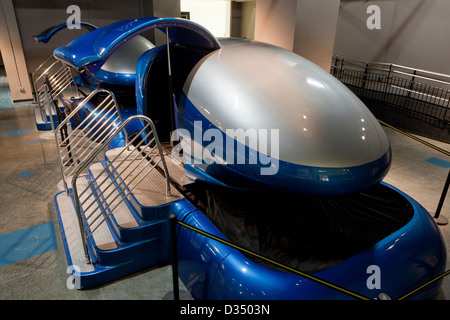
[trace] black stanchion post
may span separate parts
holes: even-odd
[[[434,218],[435,219],[437,224],[441,225],[445,225],[448,224],[448,219],[442,216],[440,216],[440,214],[445,198],[446,197],[450,182],[450,169],[443,189],[438,206],[435,213]]]
[[[171,248],[172,266],[173,288],[173,296],[174,300],[179,300],[179,295],[178,272],[178,267],[177,246],[177,242],[176,231],[177,219],[175,215],[174,214],[170,214],[168,220],[170,232],[171,242]]]

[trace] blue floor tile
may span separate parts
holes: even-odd
[[[6,135],[17,136],[21,136],[26,134],[32,131],[33,130],[27,129],[19,128],[14,130],[13,130],[6,133],[5,133]]]
[[[18,177],[22,178],[26,178],[32,175],[34,173],[26,171],[25,171],[23,172],[22,172],[16,175]]]
[[[426,160],[426,161],[435,165],[437,165],[446,168],[450,168],[450,162],[433,157],[431,158]]]
[[[47,141],[45,140],[37,140],[35,141],[31,141],[27,144],[32,145],[42,143]]]
[[[53,222],[49,222],[43,224],[2,235],[0,235],[0,267],[14,263],[58,249]]]

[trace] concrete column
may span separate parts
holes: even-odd
[[[255,40],[268,43],[279,46],[285,49],[292,51],[294,42],[297,0],[257,0],[256,3],[255,28]]]
[[[255,40],[273,44],[295,52],[320,66],[329,72],[333,52],[339,8],[340,0],[256,0],[256,7],[255,30]]]
[[[20,35],[18,28],[12,0],[0,0],[0,50],[5,68],[12,97],[13,102],[33,99],[32,98],[32,91],[23,51]]]
[[[340,0],[298,0],[297,3],[293,51],[320,66],[327,71],[330,71],[332,57],[334,47],[339,10]]]

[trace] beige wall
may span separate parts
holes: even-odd
[[[79,29],[66,29],[55,35],[48,44],[36,43],[32,37],[49,27],[65,23],[70,15],[65,12],[69,5],[79,5],[81,12],[81,21],[91,23],[99,27],[110,24],[119,20],[138,17],[144,15],[153,16],[153,6],[151,1],[129,0],[125,1],[115,0],[98,0],[94,1],[72,0],[13,0],[25,56],[27,63],[28,71],[32,72],[46,59],[51,55],[56,47],[63,46],[86,32],[85,28]]]
[[[12,0],[0,0],[0,49],[7,76],[12,98],[13,101],[32,100],[32,91],[28,75],[26,61],[23,52],[21,39],[14,11]]]
[[[68,5],[78,5],[81,10],[81,20],[95,25],[99,27],[110,24],[119,20],[144,16],[180,16],[179,0],[129,0],[125,1],[117,0],[98,0],[94,1],[76,0],[0,0],[2,5],[9,4],[6,21],[4,15],[0,15],[0,39],[7,39],[2,42],[8,44],[9,40],[7,29],[4,25],[8,22],[8,26],[14,24],[10,21],[16,21],[16,30],[12,38],[15,50],[9,50],[2,49],[1,52],[14,101],[32,99],[29,75],[43,62],[51,55],[56,47],[65,45],[87,31],[83,29],[66,29],[57,34],[48,44],[37,43],[33,40],[33,36],[50,27],[66,22],[70,14],[66,13]],[[17,68],[7,67],[8,61],[17,61]],[[14,55],[9,53],[14,51]]]
[[[295,52],[320,66],[329,72],[334,45],[336,28],[339,9],[339,0],[257,0],[256,5],[255,34],[255,40],[261,41],[273,44]]]
[[[246,38],[249,39],[254,39],[255,35],[255,29],[256,7],[256,1],[248,1],[246,2],[242,2],[241,11],[242,9],[241,24],[241,35]]]
[[[273,44],[289,50],[293,49],[295,29],[296,10],[297,6],[297,0],[257,0],[256,5],[255,28],[255,40]]]
[[[32,95],[29,75],[44,61],[51,55],[56,47],[64,45],[86,32],[85,29],[67,29],[59,33],[47,44],[37,43],[33,40],[33,36],[50,27],[66,22],[70,14],[66,13],[68,5],[78,5],[81,10],[81,20],[100,27],[122,19],[132,18],[142,16],[180,16],[179,0],[129,0],[125,1],[117,0],[98,0],[94,1],[76,0],[0,0],[0,51],[7,75],[13,100],[16,101],[32,99]]]
[[[450,29],[450,1],[446,0],[389,0],[377,1],[355,0],[341,0],[334,53],[348,58],[361,60],[394,63],[437,72],[450,74],[450,44],[448,40]],[[366,26],[366,21],[369,16],[366,12],[366,7],[374,3],[381,8],[381,29],[369,30]]]
[[[297,10],[295,26],[295,33],[293,51],[322,67],[329,72],[331,63],[335,40],[336,29],[339,11],[339,0],[300,0],[297,5]]]

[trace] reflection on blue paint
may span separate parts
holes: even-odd
[[[22,178],[26,178],[32,175],[34,173],[26,171],[25,171],[23,172],[22,172],[16,175],[18,177]]]
[[[5,133],[6,135],[17,136],[21,136],[28,133],[32,131],[33,130],[27,129],[19,128],[14,130],[13,130],[6,133]]]
[[[56,250],[58,248],[54,228],[53,222],[49,222],[43,224],[2,235],[0,235],[0,267],[17,262],[40,255],[44,253]]]
[[[432,157],[432,158],[426,160],[426,161],[435,165],[437,165],[446,168],[450,168],[450,162],[436,158]]]

